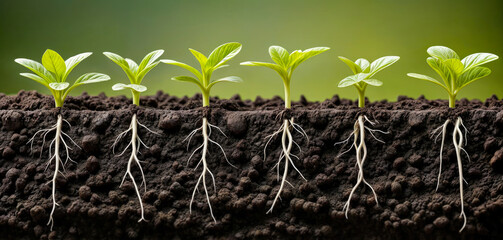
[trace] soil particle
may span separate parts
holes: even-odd
[[[449,219],[447,217],[443,216],[437,218],[433,221],[433,225],[437,228],[441,229],[447,227],[449,223]]]
[[[422,158],[421,156],[417,154],[414,154],[408,158],[407,161],[413,166],[418,167],[422,165],[423,161],[422,162]]]
[[[238,114],[230,114],[227,118],[227,127],[230,132],[235,136],[241,136],[245,133],[247,132],[248,127],[246,119]]]
[[[16,132],[22,128],[23,128],[23,120],[22,122],[23,115],[20,113],[16,111],[7,111],[6,113],[2,114],[1,118],[3,127],[8,131],[14,131]]]
[[[86,160],[85,164],[85,168],[89,173],[94,174],[98,172],[100,168],[100,163],[98,159],[94,156],[91,156]]]
[[[91,188],[88,186],[83,186],[79,188],[79,196],[82,200],[87,201],[89,201],[91,197],[92,193]]]
[[[503,170],[503,148],[497,150],[494,154],[492,158],[491,157],[489,164],[490,162],[491,167],[496,170],[501,171]]]
[[[2,157],[9,160],[15,157],[16,153],[11,147],[5,147],[2,153]]]
[[[400,158],[396,158],[393,162],[393,167],[394,169],[399,170],[406,165],[404,164],[406,163],[404,158],[402,157],[398,157]]]
[[[170,113],[163,117],[159,122],[158,127],[166,132],[175,131],[176,131],[180,128],[182,121],[181,123],[180,117],[178,114],[174,113]]]
[[[395,206],[395,211],[400,217],[404,217],[408,215],[409,211],[408,207],[404,204],[399,204]]]
[[[399,182],[395,181],[394,180],[391,184],[391,191],[396,195],[400,195],[402,192],[402,186]]]
[[[38,205],[37,205],[30,209],[30,215],[35,222],[42,222],[46,220],[47,215],[45,210],[42,206]]]
[[[82,138],[82,147],[86,152],[90,154],[94,154],[99,153],[100,149],[100,143],[99,139],[97,135],[87,135]]]
[[[491,151],[495,149],[498,145],[497,139],[494,137],[489,137],[489,139],[488,137],[484,143],[484,150],[487,151]]]
[[[418,127],[424,124],[425,124],[425,122],[426,114],[421,113],[419,114],[410,114],[408,120],[409,125],[412,127]]]

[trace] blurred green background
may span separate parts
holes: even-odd
[[[240,62],[249,60],[270,61],[267,49],[271,45],[281,45],[290,51],[318,46],[328,46],[331,50],[305,62],[294,73],[292,81],[292,99],[297,100],[302,93],[310,100],[323,100],[337,94],[343,97],[356,99],[356,90],[352,88],[338,89],[337,82],[352,72],[336,56],[344,56],[353,60],[362,57],[372,60],[385,55],[398,55],[402,59],[391,67],[379,73],[376,77],[385,82],[381,88],[369,87],[367,95],[371,100],[386,99],[393,101],[400,95],[415,97],[423,94],[428,98],[448,98],[444,90],[433,84],[407,77],[405,73],[414,72],[436,76],[426,63],[426,49],[433,45],[443,45],[453,48],[462,57],[475,52],[491,52],[503,57],[503,0],[353,0],[349,1],[309,0],[151,0],[147,1],[117,0],[23,0],[0,0],[0,92],[15,94],[21,89],[35,89],[48,94],[48,90],[33,81],[18,75],[26,69],[14,62],[14,58],[23,57],[40,61],[45,49],[50,48],[60,53],[65,59],[81,52],[92,51],[93,55],[78,66],[70,76],[70,82],[87,71],[107,73],[113,78],[110,82],[88,85],[74,90],[73,95],[86,91],[94,95],[104,91],[107,95],[130,94],[126,92],[113,92],[110,87],[115,83],[128,81],[121,69],[102,55],[102,51],[111,51],[138,61],[147,53],[156,49],[162,49],[166,51],[162,58],[172,59],[196,65],[196,61],[188,51],[189,47],[207,54],[215,47],[225,42],[236,41],[244,44],[241,53],[230,62],[231,67],[216,71],[215,76],[237,75],[243,78],[244,82],[240,84],[228,83],[217,85],[211,94],[226,98],[238,93],[245,99],[253,99],[258,95],[266,98],[283,94],[282,82],[275,72],[267,68],[240,66]],[[170,81],[171,77],[188,73],[174,66],[161,64],[148,74],[143,84],[150,88],[146,94],[154,94],[158,89],[177,96],[192,95],[198,91],[197,87],[186,83]],[[486,65],[494,71],[491,75],[462,90],[459,97],[486,99],[493,94],[503,97],[503,59]]]

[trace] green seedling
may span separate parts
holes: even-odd
[[[290,85],[293,71],[303,62],[312,57],[329,50],[327,47],[317,47],[304,50],[296,50],[290,53],[285,49],[279,46],[271,46],[269,49],[269,53],[272,59],[276,63],[254,62],[250,61],[241,63],[241,65],[250,66],[260,66],[267,67],[276,71],[281,76],[284,85],[285,99],[285,108],[290,110],[291,106]],[[277,175],[278,183],[280,180],[279,174],[281,161],[284,157],[284,170],[279,189],[270,208],[266,213],[271,213],[284,187],[285,182],[291,185],[286,179],[288,172],[289,163],[306,182],[307,180],[297,168],[293,162],[292,157],[298,158],[297,156],[291,153],[292,145],[293,144],[300,148],[298,144],[293,139],[290,129],[292,128],[302,135],[308,140],[308,136],[299,124],[294,123],[294,118],[289,119],[284,119],[280,129],[267,137],[267,141],[264,150],[264,161],[266,158],[266,150],[268,145],[273,138],[282,132],[282,152],[275,166],[277,170]]]
[[[481,65],[497,60],[499,56],[489,53],[477,53],[469,55],[461,60],[456,52],[447,47],[441,46],[435,46],[428,48],[427,52],[431,57],[426,58],[428,65],[436,71],[440,76],[442,81],[433,78],[425,75],[414,73],[407,74],[408,76],[419,79],[435,83],[443,88],[448,92],[449,98],[449,107],[454,109],[455,105],[456,97],[460,90],[469,84],[490,74],[491,70],[485,67],[481,67]],[[453,135],[453,143],[455,148],[457,159],[459,175],[459,181],[461,204],[461,210],[460,217],[463,217],[464,222],[460,230],[460,232],[465,228],[467,220],[464,210],[463,193],[463,176],[461,156],[461,151],[464,151],[469,158],[468,154],[462,146],[467,144],[466,133],[467,131],[460,116],[455,120]],[[442,155],[447,127],[451,121],[448,118],[445,123],[432,132],[432,137],[436,135],[435,141],[441,134],[442,136],[440,151],[440,165],[436,190],[437,192],[440,182],[442,167]],[[461,125],[465,132],[462,132]]]
[[[388,56],[382,57],[378,59],[371,63],[367,60],[363,58],[358,59],[354,62],[344,57],[339,56],[340,61],[341,60],[349,66],[354,74],[354,75],[349,76],[340,81],[338,87],[342,88],[344,87],[353,86],[357,89],[359,98],[358,99],[358,106],[361,108],[365,107],[365,92],[368,85],[376,86],[380,86],[383,84],[382,81],[373,78],[375,74],[384,69],[390,66],[396,62],[400,59],[398,56]]]
[[[148,87],[141,85],[142,81],[147,73],[159,64],[157,60],[164,52],[164,50],[156,50],[146,55],[139,65],[134,61],[128,58],[125,59],[118,55],[110,52],[104,52],[103,54],[122,68],[129,79],[130,84],[118,83],[112,86],[113,91],[117,91],[129,89],[132,94],[133,104],[140,106],[140,93],[146,91]],[[119,156],[123,155],[127,149],[131,146],[131,155],[128,161],[126,172],[123,177],[119,187],[122,186],[127,176],[130,178],[134,186],[139,201],[141,212],[141,216],[138,222],[145,221],[143,204],[139,188],[143,185],[145,193],[147,191],[144,173],[139,159],[137,155],[142,144],[146,149],[150,148],[142,141],[138,135],[138,125],[139,125],[151,133],[158,135],[158,133],[152,131],[138,121],[136,113],[134,113],[129,128],[117,136],[112,146],[113,151],[115,154],[115,147],[120,140],[130,132],[131,132],[131,139],[129,143]],[[137,165],[142,177],[142,183],[138,186],[131,171],[131,168],[133,164]]]
[[[384,69],[390,66],[399,60],[399,56],[387,56],[379,58],[370,64],[370,62],[362,57],[354,62],[344,57],[340,56],[339,58],[350,67],[354,74],[345,78],[339,82],[338,87],[342,88],[354,85],[358,92],[358,106],[362,109],[365,105],[365,93],[366,89],[369,85],[376,86],[380,86],[384,83],[374,78],[375,74]],[[365,122],[369,122],[372,126],[376,124],[369,120],[365,115],[361,114],[355,123],[353,133],[344,141],[336,143],[336,145],[342,143],[346,144],[353,136],[353,143],[349,149],[341,154],[341,155],[349,151],[354,147],[356,151],[356,156],[358,171],[357,182],[351,191],[347,201],[344,206],[345,215],[347,219],[350,206],[351,198],[356,190],[362,182],[371,189],[377,205],[379,204],[377,195],[371,185],[364,179],[363,165],[367,156],[367,150],[365,142],[365,129],[378,141],[384,143],[383,141],[375,137],[374,133],[377,132],[387,134],[386,132],[365,126]]]
[[[99,73],[86,73],[81,76],[71,85],[66,81],[71,71],[81,62],[92,54],[91,52],[79,54],[70,58],[65,61],[59,54],[52,50],[48,49],[43,55],[41,63],[29,59],[21,58],[15,59],[16,62],[32,71],[34,73],[21,73],[20,75],[31,79],[47,87],[53,95],[55,103],[55,107],[60,108],[63,106],[65,100],[70,92],[77,87],[85,84],[101,82],[110,80],[110,76]],[[68,138],[72,143],[79,147],[67,134],[62,131],[63,121],[70,125],[67,121],[62,118],[61,114],[58,114],[57,124],[49,128],[37,131],[29,141],[32,150],[35,137],[40,133],[43,137],[42,150],[44,145],[47,134],[53,131],[56,132],[55,137],[51,142],[49,148],[49,159],[47,167],[54,161],[55,167],[52,181],[52,199],[53,205],[47,225],[51,225],[51,231],[54,224],[53,214],[57,205],[55,192],[56,190],[56,180],[61,166],[64,172],[64,167],[68,161],[74,162],[70,157],[70,150],[72,150],[65,142],[64,137]],[[66,159],[64,163],[60,156],[60,144],[63,143],[66,154]],[[51,153],[52,146],[54,146],[54,151]]]
[[[198,61],[200,65],[200,71],[193,67],[184,63],[172,60],[160,60],[164,63],[181,67],[191,72],[196,77],[184,76],[173,77],[172,80],[192,83],[198,86],[201,91],[203,99],[203,107],[210,107],[210,90],[215,84],[223,82],[242,82],[241,78],[234,76],[225,77],[215,80],[211,80],[211,76],[215,70],[229,66],[225,64],[239,53],[242,47],[241,43],[231,42],[219,46],[207,57],[201,53],[193,49],[189,49],[190,51]],[[189,206],[189,212],[192,213],[192,204],[200,183],[202,182],[210,212],[212,219],[216,222],[212,209],[206,183],[206,172],[211,176],[215,193],[217,193],[214,175],[209,169],[207,164],[206,155],[208,150],[208,146],[210,142],[218,146],[222,152],[227,162],[234,167],[228,160],[222,146],[210,138],[211,134],[211,128],[216,129],[225,136],[219,127],[210,124],[205,116],[203,116],[202,126],[192,131],[183,141],[188,141],[188,148],[192,138],[198,131],[202,131],[203,139],[203,143],[197,148],[196,148],[187,161],[187,167],[191,158],[198,150],[202,149],[202,157],[194,169],[195,171],[202,162],[203,169],[194,188]]]

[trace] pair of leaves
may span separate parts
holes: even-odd
[[[380,86],[383,84],[382,81],[375,79],[368,79],[369,73],[357,73],[359,74],[352,75],[345,78],[339,82],[338,87],[342,88],[345,87],[359,84],[363,83],[375,86]]]
[[[79,54],[69,58],[65,62],[63,59],[58,53],[48,48],[43,55],[42,60],[42,64],[33,60],[22,58],[15,59],[15,62],[31,70],[34,73],[21,73],[20,75],[31,79],[43,85],[49,89],[55,98],[57,104],[62,104],[69,92],[80,85],[105,81],[110,80],[110,76],[99,73],[88,73],[81,75],[70,88],[70,83],[66,82],[66,80],[71,71],[81,62],[93,53],[88,52]]]
[[[338,87],[345,87],[353,85],[361,89],[365,89],[367,85],[380,86],[383,84],[380,80],[372,79],[373,76],[380,71],[390,66],[396,62],[401,58],[397,56],[388,56],[382,57],[370,63],[367,59],[361,58],[358,59],[354,62],[347,58],[340,56],[338,58],[348,65],[354,74],[345,78],[339,82]]]
[[[431,57],[427,57],[427,62],[431,68],[433,68],[440,76],[443,82],[429,76],[415,73],[409,73],[408,76],[419,79],[432,82],[444,88],[451,96],[455,96],[462,88],[475,81],[489,75],[492,71],[488,68],[480,66],[489,62],[497,60],[499,56],[489,53],[477,53],[469,55],[461,60],[456,52],[447,47],[441,46],[435,46],[428,48],[427,52]]]
[[[283,81],[286,85],[290,85],[291,76],[293,72],[300,64],[308,59],[326,51],[330,49],[327,47],[317,47],[311,48],[304,50],[296,50],[290,53],[282,47],[278,46],[270,46],[269,49],[269,54],[274,63],[260,62],[252,61],[242,62],[241,65],[248,66],[258,66],[267,67],[274,70],[282,77]]]
[[[161,60],[161,62],[183,68],[191,72],[196,78],[188,76],[181,76],[173,77],[172,80],[194,83],[205,93],[209,93],[210,89],[216,84],[222,82],[242,82],[241,78],[234,76],[225,77],[217,80],[211,81],[211,75],[216,70],[227,66],[229,65],[224,65],[239,53],[242,47],[241,43],[231,42],[230,43],[222,44],[212,51],[208,57],[193,49],[189,49],[189,50],[199,62],[201,71],[187,64],[172,60]]]
[[[121,67],[128,77],[131,84],[126,85],[121,83],[113,85],[112,90],[119,90],[128,89],[133,90],[139,92],[144,92],[147,88],[141,84],[142,81],[146,74],[159,64],[157,60],[164,52],[164,50],[158,50],[151,52],[145,56],[139,65],[133,60],[128,58],[124,58],[117,54],[109,52],[102,53],[111,60]],[[137,91],[142,90],[144,91]]]

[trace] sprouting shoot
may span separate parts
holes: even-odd
[[[427,53],[431,56],[427,58],[427,62],[432,69],[438,73],[442,81],[436,79],[425,75],[414,73],[407,74],[408,76],[419,79],[435,83],[447,91],[449,98],[449,108],[455,108],[456,97],[460,90],[469,84],[490,74],[491,70],[486,67],[481,67],[481,65],[497,60],[499,56],[489,53],[478,53],[472,54],[460,60],[459,55],[450,48],[442,46],[435,46],[428,48]],[[453,143],[455,148],[458,166],[459,181],[461,208],[460,217],[463,217],[463,223],[460,232],[465,228],[467,222],[466,215],[464,211],[463,182],[464,181],[462,167],[461,150],[469,157],[463,146],[467,144],[466,134],[467,130],[464,125],[462,119],[458,116],[454,124],[453,139]],[[438,137],[442,135],[440,150],[440,164],[436,190],[438,191],[442,170],[442,153],[444,145],[447,128],[451,120],[447,119],[444,124],[434,130],[432,135]],[[463,135],[462,129],[465,131]]]
[[[140,106],[140,93],[146,91],[147,87],[141,85],[142,81],[147,73],[159,64],[157,60],[164,52],[164,50],[156,50],[146,55],[139,65],[134,61],[127,58],[125,59],[118,55],[110,52],[104,52],[104,55],[121,67],[129,79],[130,84],[117,83],[111,88],[115,91],[128,89],[131,90],[134,105]],[[115,146],[128,132],[132,133],[130,142],[120,155],[122,155],[131,145],[131,154],[127,165],[126,172],[123,177],[120,186],[121,187],[128,175],[134,186],[140,204],[141,216],[139,221],[146,221],[144,214],[144,208],[138,184],[137,184],[131,171],[131,168],[133,164],[137,165],[142,177],[142,181],[140,187],[143,185],[146,193],[146,181],[142,167],[137,155],[142,145],[147,148],[150,148],[145,145],[138,135],[138,125],[144,128],[151,133],[157,134],[140,123],[137,119],[137,114],[134,113],[129,127],[127,130],[119,134],[113,144],[113,152],[115,152]]]
[[[79,54],[69,58],[65,61],[58,53],[48,48],[43,55],[42,60],[42,64],[32,60],[23,58],[19,58],[14,61],[32,71],[32,73],[21,73],[20,75],[31,79],[43,85],[49,89],[53,96],[57,108],[63,107],[64,102],[70,92],[77,87],[85,84],[101,82],[110,80],[110,76],[99,73],[88,73],[81,75],[70,87],[70,83],[66,81],[71,71],[81,62],[92,54],[90,52]],[[53,215],[57,204],[55,192],[56,190],[56,181],[57,177],[60,172],[60,164],[64,171],[65,164],[69,161],[73,161],[70,156],[70,150],[73,150],[66,144],[64,136],[68,139],[78,147],[78,146],[67,134],[62,131],[63,122],[69,123],[65,120],[63,120],[61,114],[58,114],[57,123],[50,128],[37,131],[29,141],[32,148],[35,137],[40,133],[43,137],[42,150],[47,134],[52,131],[56,131],[55,138],[51,141],[49,149],[49,159],[47,166],[54,161],[55,168],[52,180],[52,208],[47,225],[51,225],[51,231],[54,223]],[[60,146],[62,142],[66,153],[66,159],[64,163],[60,156]],[[50,149],[54,146],[54,150]]]
[[[216,80],[211,79],[213,72],[221,68],[227,67],[226,63],[238,54],[243,46],[239,43],[235,42],[231,42],[220,45],[207,56],[193,49],[189,49],[199,63],[200,67],[200,71],[193,67],[187,64],[172,60],[160,60],[164,63],[181,67],[191,72],[195,76],[181,76],[173,77],[172,80],[192,83],[198,86],[201,91],[203,99],[202,105],[205,107],[210,107],[210,91],[215,84],[223,82],[232,82],[237,83],[242,81],[241,78],[234,76],[223,77]],[[222,146],[210,138],[211,134],[211,127],[223,134],[219,127],[209,123],[207,117],[203,116],[202,126],[192,131],[184,141],[188,141],[188,147],[192,137],[200,130],[203,136],[203,143],[197,148],[196,148],[187,161],[187,166],[194,153],[201,149],[202,156],[194,170],[198,168],[201,163],[203,169],[194,188],[189,206],[189,212],[192,213],[192,204],[194,200],[195,194],[201,182],[205,192],[206,198],[212,219],[216,222],[216,218],[214,216],[206,183],[206,176],[207,172],[211,176],[215,193],[216,189],[215,179],[213,173],[209,170],[206,155],[207,157],[208,147],[210,142],[218,146],[223,153],[226,160],[231,166],[235,167],[228,160]]]
[[[285,101],[285,109],[291,109],[291,104],[290,85],[293,71],[303,62],[312,57],[329,50],[327,47],[317,47],[304,50],[296,50],[290,53],[282,47],[278,46],[271,46],[269,49],[269,54],[271,58],[275,63],[271,63],[251,61],[241,63],[241,65],[248,66],[263,66],[274,70],[280,75],[284,85]],[[284,157],[284,170],[279,189],[270,208],[266,213],[271,213],[284,187],[285,182],[289,183],[286,179],[288,172],[289,163],[296,170],[303,179],[307,181],[295,165],[292,158],[299,158],[290,152],[294,143],[297,147],[299,145],[293,140],[290,128],[294,129],[307,139],[308,139],[307,135],[303,129],[298,124],[294,123],[294,119],[284,119],[283,123],[277,131],[267,137],[268,138],[264,149],[264,161],[266,158],[266,149],[271,139],[282,132],[282,152],[276,165],[278,182],[280,181],[279,170],[281,161]]]
[[[383,82],[374,78],[375,74],[384,69],[390,66],[399,60],[399,56],[387,56],[379,58],[371,63],[362,57],[354,62],[344,57],[341,56],[338,58],[348,65],[354,74],[345,78],[339,82],[338,87],[342,88],[344,87],[353,86],[357,89],[358,95],[358,104],[359,108],[365,108],[365,93],[366,89],[369,85],[378,87],[382,85]],[[347,144],[352,136],[353,138],[353,143],[350,149],[344,151],[341,155],[349,151],[354,147],[356,151],[356,156],[358,171],[357,182],[351,190],[348,199],[343,208],[347,219],[352,196],[360,184],[363,183],[371,189],[377,205],[379,204],[377,195],[371,185],[365,180],[364,176],[363,165],[367,156],[367,149],[365,139],[365,132],[366,130],[378,141],[383,143],[383,141],[375,137],[374,133],[377,132],[387,134],[386,132],[365,126],[365,122],[369,122],[372,126],[376,124],[367,118],[364,114],[358,115],[358,117],[354,125],[353,132],[346,140],[336,143],[336,145],[342,143]]]

